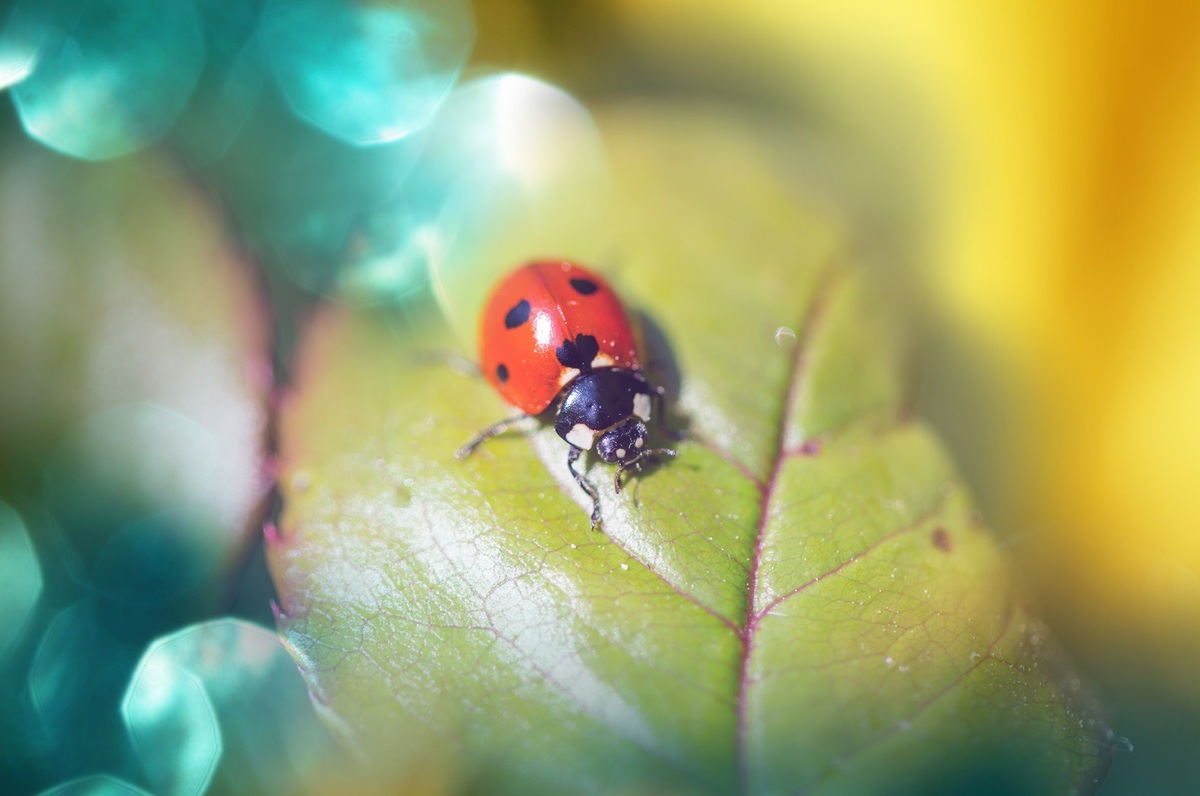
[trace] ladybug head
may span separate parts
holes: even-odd
[[[648,432],[644,423],[634,417],[626,422],[609,430],[600,436],[597,442],[597,452],[604,461],[609,463],[624,462],[630,462],[639,458],[643,454]]]

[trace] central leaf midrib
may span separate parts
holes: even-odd
[[[801,330],[787,367],[786,386],[780,411],[770,472],[765,483],[760,484],[762,496],[747,584],[746,615],[738,633],[741,646],[741,655],[735,711],[736,755],[740,793],[749,793],[746,717],[750,660],[753,650],[753,636],[760,618],[756,598],[764,540],[777,481],[785,462],[791,455],[786,446],[787,434],[798,388],[806,374],[805,366],[811,359],[809,355],[825,315],[825,309],[840,277],[838,262],[834,261],[825,267],[800,324]]]

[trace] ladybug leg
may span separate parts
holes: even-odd
[[[523,421],[534,418],[534,415],[524,414],[503,420],[485,429],[477,434],[455,452],[455,458],[464,459],[486,440],[500,434]]]
[[[644,450],[637,458],[624,462],[618,464],[614,480],[614,485],[616,493],[620,494],[622,490],[621,483],[621,477],[624,471],[631,468],[636,467],[640,473],[641,467],[641,462],[644,458],[651,457],[655,455],[666,455],[672,457],[678,456],[676,450],[663,448],[664,449],[652,449]]]
[[[628,465],[625,463],[620,463],[617,467],[614,479],[614,489],[617,494],[620,494],[622,490],[621,483],[621,477],[623,473],[632,463]]]
[[[654,403],[654,407],[657,412],[661,422],[665,425],[665,397],[666,389],[660,386],[655,386],[652,398]]]
[[[654,408],[658,415],[663,433],[669,438],[678,441],[686,438],[686,431],[669,429],[666,425],[666,419],[665,404],[666,390],[660,386],[655,386],[651,399],[654,403]]]
[[[586,476],[576,471],[573,463],[579,459],[583,450],[572,445],[568,450],[567,463],[568,469],[575,480],[591,499],[593,504],[591,515],[591,526],[593,530],[602,530],[598,492],[593,484],[587,480]]]
[[[619,462],[617,466],[617,474],[612,481],[613,489],[617,490],[618,495],[620,495],[620,475],[631,467],[636,467],[640,472],[642,468],[642,460],[649,456],[663,455],[666,456],[678,456],[678,452],[668,448],[651,448],[648,450],[643,450],[641,454],[637,456],[637,459],[631,459],[628,461]]]

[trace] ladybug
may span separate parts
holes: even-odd
[[[635,335],[621,302],[605,279],[573,262],[561,260],[535,261],[513,271],[496,285],[482,312],[479,334],[480,364],[487,379],[506,400],[523,413],[482,430],[455,453],[460,460],[470,455],[482,442],[555,407],[554,429],[568,444],[567,469],[592,502],[591,528],[601,527],[598,490],[573,464],[593,446],[602,460],[617,465],[613,488],[620,494],[622,473],[648,456],[677,454],[673,449],[647,447],[647,425],[655,402],[661,412],[664,390],[649,383],[643,375]]]

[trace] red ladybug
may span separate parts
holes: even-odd
[[[648,449],[646,423],[650,421],[652,404],[658,402],[660,411],[664,392],[644,379],[635,336],[621,302],[606,281],[594,273],[569,261],[549,260],[530,263],[510,273],[494,289],[483,311],[480,328],[481,363],[485,376],[508,402],[524,413],[484,429],[455,453],[462,460],[484,441],[519,422],[543,414],[553,403],[556,409],[555,430],[570,446],[566,463],[574,479],[592,500],[591,524],[594,529],[600,525],[598,492],[585,476],[574,469],[574,462],[594,446],[603,461],[618,464],[613,486],[619,494],[621,473],[645,457],[657,454],[676,456],[674,449]]]

